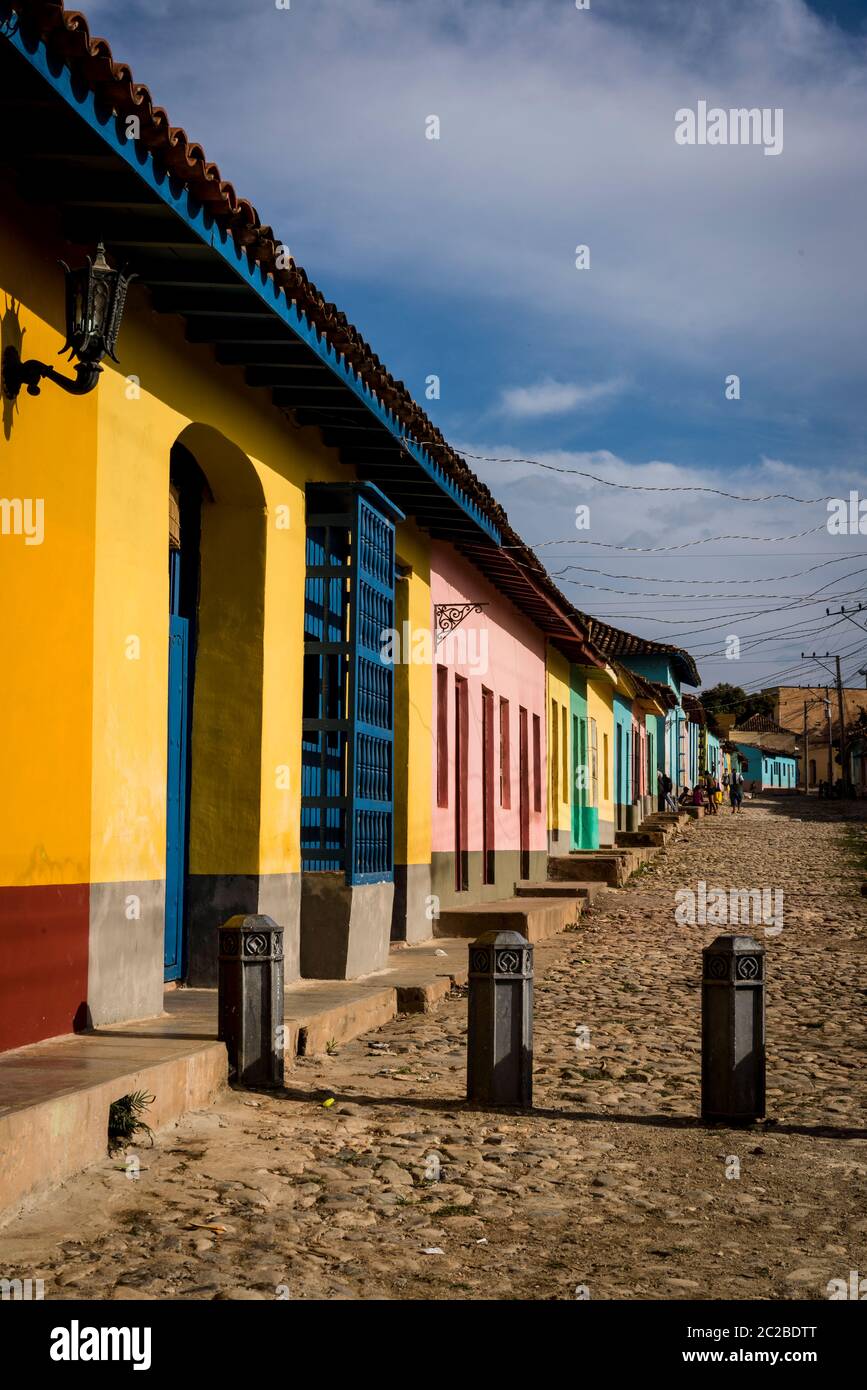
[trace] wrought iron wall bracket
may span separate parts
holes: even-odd
[[[486,607],[490,606],[488,602],[468,602],[464,603],[434,604],[435,628],[435,646],[438,647],[446,636],[457,628],[473,612],[481,613]]]
[[[73,395],[82,395],[91,391],[96,385],[102,370],[100,365],[83,362],[76,364],[74,369],[76,374],[74,379],[63,376],[52,367],[36,359],[22,360],[16,348],[10,346],[4,351],[2,365],[2,389],[7,398],[14,400],[18,395],[22,387],[26,387],[28,394],[35,396],[40,394],[42,380],[47,379]]]

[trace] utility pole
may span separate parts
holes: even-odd
[[[841,780],[843,795],[848,792],[848,771],[846,761],[846,743],[844,721],[844,704],[841,671],[841,663],[839,655],[833,655],[836,666],[836,680],[840,736],[841,768]],[[826,686],[827,710],[829,723],[828,732],[828,759],[829,777],[832,787],[834,783],[830,697]],[[825,661],[832,658],[832,654],[827,652],[820,658],[814,651],[810,656],[802,651],[802,660],[811,659],[828,670]]]
[[[841,674],[841,661],[838,654],[835,658],[836,664],[836,673],[839,725],[840,749],[842,769],[842,794],[847,796],[849,784],[846,739],[844,717],[844,701]]]
[[[808,708],[808,703],[805,699],[803,710],[803,719],[804,723],[803,736],[804,766],[804,786],[805,794],[809,795],[809,766],[808,757],[809,747],[808,724],[807,714]]]
[[[838,611],[839,615],[846,618],[862,631],[867,632],[867,627],[856,621],[852,614],[852,610],[847,610],[845,605],[842,605]],[[854,611],[867,617],[867,610],[865,610],[863,603],[859,603]],[[826,607],[826,616],[836,616],[829,607]]]
[[[840,658],[836,657],[840,725],[841,757],[843,764],[843,774],[844,790],[849,791],[849,771],[847,761],[847,753],[844,723],[842,684],[840,674]],[[851,612],[846,610],[845,604],[839,610],[840,615],[850,621],[863,632],[867,632],[867,627],[856,621]],[[867,616],[864,604],[859,602],[855,611],[862,616]],[[858,673],[867,676],[867,669],[861,669]],[[830,608],[826,608],[826,615],[832,616]]]

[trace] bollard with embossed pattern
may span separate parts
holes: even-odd
[[[763,946],[749,935],[719,935],[703,952],[702,1009],[702,1118],[713,1122],[748,1123],[765,1116],[765,951]]]
[[[467,1068],[467,1099],[490,1105],[532,1107],[532,1066],[533,948],[519,932],[493,929],[479,937],[469,948],[469,977]]]
[[[227,920],[219,929],[218,1035],[226,1044],[229,1058],[230,1077],[240,1085],[278,1089],[284,1082],[283,1019],[284,988],[283,971],[283,929],[266,915],[237,915]]]

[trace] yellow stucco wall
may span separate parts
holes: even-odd
[[[298,848],[304,546],[304,478],[341,476],[311,438],[289,439],[263,393],[261,401],[243,389],[239,373],[217,367],[208,350],[184,344],[180,322],[152,314],[140,293],[128,307],[121,338],[122,368],[105,372],[99,391],[99,492],[94,620],[96,629],[94,727],[103,731],[93,744],[94,874],[97,879],[162,877],[165,852],[165,763],[168,600],[167,509],[170,451],[178,439],[188,448],[207,477],[212,496],[202,505],[201,584],[192,749],[193,771],[190,814],[190,872],[195,873],[292,872],[300,867]],[[124,646],[129,633],[140,637],[141,658],[131,663]],[[277,529],[279,505],[289,506],[289,529]]]
[[[23,393],[0,435],[0,497],[44,497],[47,536],[42,546],[25,547],[20,537],[0,536],[4,726],[8,739],[0,813],[0,873],[8,884],[162,879],[165,861],[168,602],[168,491],[171,447],[180,439],[205,472],[213,497],[203,505],[201,606],[194,709],[190,863],[191,873],[283,873],[299,871],[300,765],[305,547],[304,486],[309,481],[350,481],[352,474],[312,429],[293,430],[271,405],[269,393],[245,387],[242,370],[218,366],[210,347],[187,344],[181,320],[153,313],[144,290],[132,286],[118,346],[121,367],[108,363],[95,393],[71,398],[49,382],[35,400]],[[13,231],[33,223],[27,210],[9,205],[0,215],[0,297],[5,346],[18,321],[25,331],[24,352],[54,362],[61,340],[63,278],[55,263],[59,245]],[[431,667],[410,665],[405,678],[408,712],[397,755],[408,765],[395,808],[397,862],[427,862],[430,854],[430,777]],[[409,520],[398,529],[398,551],[413,567],[407,599],[413,626],[430,627],[428,540]]]
[[[588,720],[596,720],[598,757],[598,810],[600,829],[605,825],[613,825],[615,812],[614,807],[614,782],[613,771],[614,725],[613,700],[614,688],[609,681],[587,679],[587,691]],[[606,771],[606,749],[607,753],[607,776]]]
[[[570,669],[568,660],[549,644],[546,655],[546,694],[548,762],[547,773],[547,820],[549,831],[558,830],[561,838],[571,845],[572,825],[572,787],[571,762],[572,731],[570,705]],[[554,708],[556,704],[557,734],[555,739],[553,730]],[[564,710],[565,714],[566,738],[564,747]],[[557,750],[556,766],[553,752],[555,746]]]
[[[5,887],[87,882],[89,868],[93,566],[93,533],[96,482],[93,464],[97,426],[97,398],[74,400],[49,384],[35,399],[24,392],[19,403],[0,401],[0,499],[43,505],[44,532],[41,544],[26,545],[22,534],[15,535],[13,514],[0,537],[0,710],[3,732],[3,794],[0,798],[0,881]],[[11,233],[7,211],[0,207],[0,340],[3,348],[19,345],[23,356],[55,363],[64,339],[55,326],[62,318],[62,278],[55,262],[56,251],[35,237],[25,240]]]

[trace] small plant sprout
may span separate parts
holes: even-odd
[[[143,1090],[126,1095],[111,1103],[109,1110],[108,1131],[108,1142],[109,1154],[124,1148],[140,1133],[146,1133],[153,1145],[153,1136],[152,1131],[145,1121],[141,1118],[150,1105],[154,1104],[155,1096]]]

